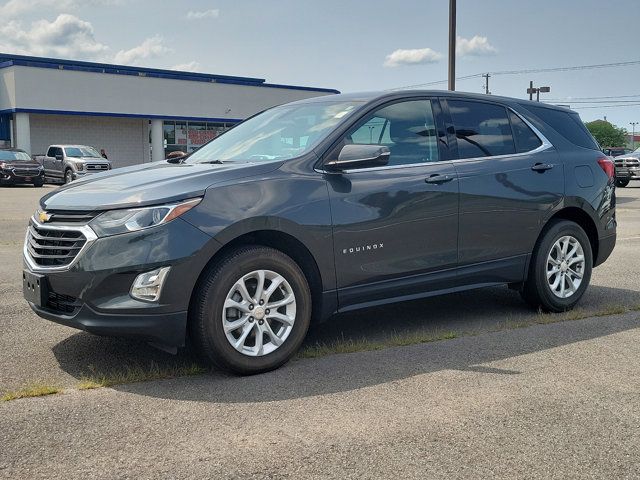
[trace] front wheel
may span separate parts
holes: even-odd
[[[289,360],[300,347],[309,327],[311,315],[311,296],[307,280],[299,267],[290,257],[275,249],[257,246],[239,247],[205,272],[196,290],[190,310],[190,335],[195,348],[204,359],[224,369],[243,375],[260,373],[277,368]]]
[[[546,311],[557,312],[565,311],[573,308],[583,295],[589,283],[591,275],[593,262],[591,245],[585,232],[580,226],[573,222],[565,220],[555,220],[547,226],[536,246],[531,262],[527,279],[522,290],[522,296],[532,306]]]
[[[616,187],[624,188],[625,187],[629,184],[630,180],[628,179],[616,179],[615,182]]]
[[[67,184],[71,183],[73,180],[73,174],[70,168],[65,171],[64,179],[64,183]]]
[[[43,187],[44,183],[44,180],[35,180],[34,183],[34,187]]]

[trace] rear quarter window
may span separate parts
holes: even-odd
[[[584,125],[577,113],[527,105],[522,106],[527,109],[537,116],[547,124],[572,143],[578,146],[594,150],[600,150],[598,144]]]

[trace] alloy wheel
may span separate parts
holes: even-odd
[[[225,334],[228,341],[238,352],[248,356],[261,356],[269,354],[279,348],[291,333],[296,318],[296,297],[290,284],[282,275],[270,270],[255,270],[239,278],[228,292],[223,306],[222,321]]]
[[[570,297],[577,291],[581,284],[585,271],[585,259],[583,247],[575,237],[567,235],[561,237],[553,244],[547,258],[546,267],[546,274],[548,285],[551,291],[556,297],[565,299]]]

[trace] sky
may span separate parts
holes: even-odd
[[[344,92],[382,90],[442,81],[424,88],[447,89],[448,0],[172,0],[0,0],[0,52],[263,78],[268,82],[334,88]],[[527,98],[526,89],[531,79],[536,86],[549,86],[552,92],[541,95],[541,99],[575,108],[585,121],[604,118],[631,131],[630,121],[640,121],[640,0],[457,0],[457,77],[490,72],[489,88],[492,94]],[[635,62],[631,65],[578,70],[504,75],[498,72]],[[457,91],[484,92],[483,77],[456,81]]]

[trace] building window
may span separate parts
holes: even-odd
[[[190,153],[230,128],[236,123],[208,122],[204,122],[164,121],[163,129],[164,133],[165,157],[170,153],[174,151],[182,151],[186,153]]]

